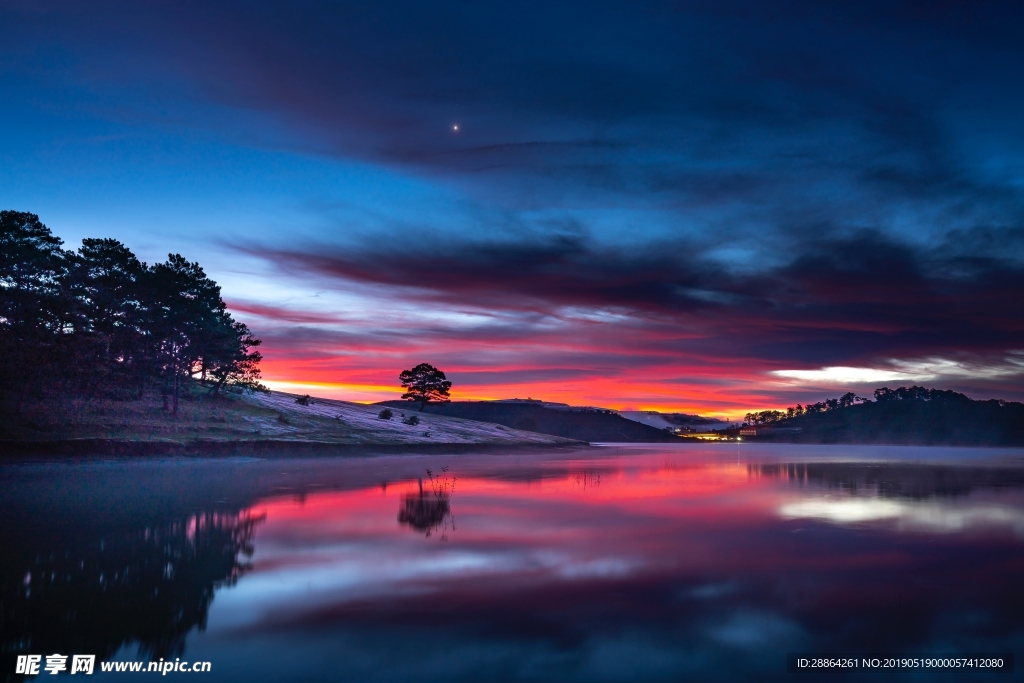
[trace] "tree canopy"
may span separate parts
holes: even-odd
[[[173,402],[169,409],[176,412],[183,383],[204,387],[214,395],[226,387],[259,389],[260,340],[228,313],[218,285],[206,276],[201,267],[178,254],[170,254],[167,261],[150,266],[140,261],[127,247],[114,239],[85,239],[77,252],[62,249],[62,242],[32,213],[1,211],[0,216],[0,382],[7,388],[0,400],[14,403],[18,410],[24,400],[50,392],[77,395],[136,395],[155,385]]]
[[[849,407],[859,403],[871,402],[868,399],[856,396],[853,392],[848,392],[842,396],[804,406],[800,404],[787,408],[786,411],[770,410],[747,413],[744,418],[745,424],[758,425],[765,425],[795,418]],[[876,397],[879,391],[875,391]]]
[[[420,403],[420,413],[428,403],[444,403],[449,401],[449,391],[453,383],[447,379],[444,372],[426,363],[422,363],[409,370],[402,371],[399,377],[402,387],[407,390],[402,399]]]
[[[893,389],[883,387],[874,391],[874,401],[848,393],[841,397],[781,411],[765,411],[746,415],[746,422],[760,425],[780,423],[784,427],[799,428],[799,433],[789,433],[791,438],[799,442],[830,443],[889,443],[947,445],[1017,445],[1024,443],[1024,404],[1001,400],[975,400],[955,391],[912,386]]]

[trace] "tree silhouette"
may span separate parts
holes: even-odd
[[[114,239],[85,239],[77,252],[63,250],[61,241],[32,213],[0,211],[0,372],[0,404],[12,403],[17,414],[28,397],[141,396],[147,387],[158,384],[177,412],[179,394],[185,385],[201,385],[214,395],[224,388],[263,389],[259,382],[260,343],[244,324],[234,321],[222,300],[219,286],[207,276],[199,265],[173,253],[166,262],[147,267],[126,247]]]
[[[109,660],[122,646],[137,644],[140,659],[172,658],[183,654],[187,636],[196,629],[205,631],[209,609],[218,588],[234,585],[250,569],[256,528],[267,516],[245,510],[207,509],[184,515],[170,515],[146,524],[128,524],[123,528],[93,528],[86,519],[73,519],[42,534],[17,534],[5,537],[5,551],[0,563],[0,661],[6,665],[19,654],[38,652],[85,653],[96,654],[99,661]],[[5,680],[20,680],[9,674]]]
[[[402,399],[420,403],[420,413],[429,402],[442,403],[449,401],[449,391],[452,385],[451,381],[447,380],[444,372],[426,363],[422,363],[409,370],[402,371],[399,378],[403,388],[407,389],[406,393],[402,395]]]
[[[72,337],[78,321],[71,298],[62,286],[69,269],[69,254],[61,248],[62,240],[51,233],[35,214],[12,211],[0,211],[0,385],[5,386],[4,397],[13,399],[18,413],[28,394],[52,387],[67,379],[64,374],[79,367],[65,362],[75,350]]]
[[[220,297],[219,287],[207,277],[198,263],[190,263],[179,254],[170,254],[167,262],[153,266],[149,290],[152,302],[150,307],[151,323],[160,341],[157,350],[161,368],[169,384],[173,401],[172,412],[177,413],[180,388],[183,379],[192,375],[197,367],[202,368],[205,350],[214,345],[219,326],[227,324],[225,306]]]
[[[150,359],[146,354],[144,304],[140,289],[148,270],[127,247],[114,239],[83,239],[83,245],[77,253],[69,256],[71,267],[66,288],[77,303],[82,316],[78,353],[83,355],[104,382],[142,388]]]

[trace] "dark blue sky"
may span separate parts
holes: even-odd
[[[424,359],[449,370],[462,397],[531,396],[616,406],[677,408],[724,414],[821,398],[841,389],[919,383],[985,396],[1024,397],[1024,4],[1007,2],[822,2],[526,3],[505,7],[467,3],[49,2],[0,2],[0,61],[4,92],[0,138],[0,205],[34,212],[72,246],[85,236],[115,236],[152,262],[173,250],[204,264],[236,311],[265,339],[267,377],[281,387],[304,383],[352,399],[380,396],[399,370]]]

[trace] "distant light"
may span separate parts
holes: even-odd
[[[456,124],[455,123],[452,127],[453,131],[457,131],[456,132],[459,130],[459,126]]]

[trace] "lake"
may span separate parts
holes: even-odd
[[[12,680],[18,654],[96,654],[96,680],[148,677],[100,670],[100,661],[209,661],[205,681],[381,681],[930,680],[1020,679],[1020,662],[1014,675],[973,669],[827,674],[787,673],[787,653],[1021,653],[1024,642],[1024,449],[981,449],[711,444],[611,446],[569,451],[341,458],[184,458],[149,460],[8,461],[0,467],[0,620],[5,676]]]

